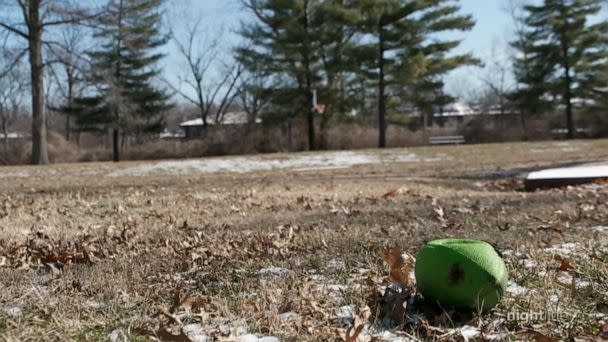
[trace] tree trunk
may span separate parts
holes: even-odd
[[[429,142],[428,135],[428,113],[425,111],[422,112],[423,122],[423,140],[422,144],[426,146]]]
[[[312,94],[309,94],[307,101],[307,114],[308,136],[308,140],[309,150],[316,150],[315,133],[314,119],[314,115]],[[309,89],[308,92],[310,93],[313,91]]]
[[[119,162],[120,160],[120,146],[119,137],[120,133],[118,128],[114,128],[113,131],[112,141],[113,153],[113,161],[115,162]]]
[[[2,125],[2,130],[4,135],[3,139],[4,151],[4,158],[8,158],[8,145],[9,141],[8,136],[8,126],[6,120],[3,120]]]
[[[29,15],[28,25],[29,33],[28,43],[31,72],[32,110],[32,155],[31,164],[48,164],[49,162],[47,149],[46,120],[44,100],[44,74],[42,58],[42,31],[43,29],[39,12],[40,0],[30,0],[28,9]]]
[[[306,36],[304,44],[306,48],[303,58],[306,75],[306,91],[307,99],[306,103],[308,131],[308,136],[309,150],[316,150],[315,137],[314,115],[313,104],[313,96],[312,81],[310,55],[310,46],[308,36]],[[306,33],[308,34],[309,23],[308,12],[308,1],[305,1],[304,8],[303,24]]]
[[[574,139],[576,135],[573,111],[571,97],[572,99],[571,89],[571,85],[570,68],[568,64],[566,64],[565,71],[565,76],[566,82],[565,80],[566,86],[564,99],[566,107],[566,113],[567,127],[568,131],[567,136],[568,139]]]
[[[574,139],[576,134],[574,122],[572,103],[572,89],[571,68],[569,60],[570,56],[569,49],[570,51],[570,45],[567,37],[566,29],[564,28],[564,32],[562,32],[561,41],[562,54],[564,71],[565,82],[564,86],[565,86],[563,99],[564,99],[566,108],[567,134],[567,139]],[[564,27],[568,27],[568,23],[566,17],[562,12],[564,20],[563,21]]]
[[[526,141],[528,140],[527,127],[526,122],[525,113],[523,109],[520,109],[520,120],[522,131],[522,137],[524,141]]]
[[[71,136],[70,137],[71,126],[71,121],[70,123],[71,118],[69,114],[67,115],[66,116],[66,141],[68,141],[69,143]]]
[[[382,24],[379,24],[379,68],[378,93],[378,114],[379,136],[379,148],[386,148],[386,106],[385,91],[384,58],[384,44],[383,29]]]

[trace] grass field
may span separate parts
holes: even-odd
[[[356,341],[463,340],[589,340],[608,339],[608,186],[601,184],[524,193],[520,175],[528,170],[573,163],[608,161],[608,140],[436,147],[401,150],[320,153],[221,158],[203,160],[113,164],[105,163],[0,168],[0,340],[146,341],[154,338],[165,341],[344,341],[357,330]],[[388,245],[415,256],[426,240],[442,237],[464,237],[488,240],[500,248],[510,271],[510,283],[504,299],[491,313],[479,314],[420,308],[415,316],[399,317],[377,290],[386,290],[388,267],[379,254]]]

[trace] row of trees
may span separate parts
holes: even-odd
[[[603,0],[545,0],[539,5],[524,5],[516,18],[519,23],[516,34],[517,38],[511,45],[517,50],[513,63],[513,70],[518,88],[509,96],[522,113],[537,114],[551,108],[562,107],[566,115],[566,123],[569,138],[574,138],[576,131],[574,121],[574,99],[590,106],[608,110],[608,20],[600,18],[595,24],[591,19],[601,14]]]
[[[162,28],[163,0],[105,0],[96,5],[68,0],[0,0],[0,26],[8,35],[4,42],[19,40],[26,42],[26,48],[13,50],[0,71],[0,79],[22,75],[15,71],[23,58],[29,59],[32,102],[32,163],[47,163],[45,110],[49,107],[66,115],[66,130],[112,132],[114,161],[120,159],[121,137],[141,137],[164,128],[163,115],[172,104],[170,91],[197,108],[204,125],[217,122],[235,101],[248,112],[252,120],[261,115],[277,119],[299,116],[307,123],[309,149],[323,148],[325,133],[333,118],[346,113],[373,113],[379,129],[378,146],[386,147],[387,120],[392,113],[419,113],[426,120],[439,107],[453,100],[444,90],[444,75],[461,66],[481,64],[472,54],[454,53],[460,42],[452,32],[466,32],[474,26],[473,17],[463,13],[456,0],[239,0],[250,17],[239,28],[242,43],[227,57],[221,54],[219,36],[211,38],[201,27],[200,19],[195,20],[182,31]],[[517,86],[511,91],[505,91],[506,68],[502,68],[500,84],[492,87],[500,99],[502,109],[508,101],[519,109],[522,120],[560,104],[566,113],[570,137],[574,136],[573,103],[581,99],[597,106],[608,106],[608,22],[595,19],[601,11],[601,0],[546,0],[520,6],[513,10],[516,26],[512,72]],[[177,80],[161,76],[160,63],[171,39],[185,69]],[[54,81],[57,96],[51,99],[45,93],[45,80]],[[327,106],[321,114],[313,110],[314,94]]]
[[[13,61],[5,64],[0,78],[10,81],[9,76],[14,76],[23,58],[29,56],[31,97],[32,107],[32,164],[48,164],[46,133],[46,113],[49,108],[67,115],[67,133],[72,130],[70,124],[73,120],[79,131],[112,131],[113,141],[113,157],[116,162],[120,159],[120,138],[133,133],[157,132],[163,128],[163,112],[170,107],[169,94],[155,85],[155,79],[159,74],[157,63],[164,55],[157,50],[169,40],[161,31],[162,0],[111,0],[95,6],[89,2],[86,7],[81,2],[64,0],[0,0],[0,7],[3,11],[0,17],[0,27],[10,34],[4,41],[10,43],[12,36],[27,41],[27,47],[15,50]],[[60,103],[54,103],[45,95],[45,80],[55,79],[61,98]],[[91,47],[83,48],[83,39],[91,41]],[[24,84],[22,77],[11,84]],[[60,31],[55,27],[68,26]]]
[[[249,44],[238,50],[238,56],[248,72],[259,73],[271,79],[275,88],[293,89],[290,99],[307,119],[309,149],[319,148],[315,130],[315,114],[313,110],[313,90],[322,90],[322,100],[327,106],[320,120],[321,129],[326,128],[333,112],[344,113],[352,109],[364,112],[378,112],[379,146],[386,147],[387,113],[394,109],[415,108],[425,113],[431,112],[433,106],[448,102],[450,97],[443,93],[443,76],[451,70],[464,65],[479,64],[478,60],[469,54],[450,54],[461,42],[445,38],[444,32],[470,30],[474,24],[472,16],[461,14],[457,2],[444,0],[315,0],[273,1],[245,0],[244,4],[255,19],[251,23],[245,24],[240,32]]]

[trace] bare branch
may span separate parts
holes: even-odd
[[[0,23],[0,27],[2,27],[11,32],[20,36],[25,39],[29,39],[29,35],[18,29],[14,27],[8,25],[4,23]]]

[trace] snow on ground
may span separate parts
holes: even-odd
[[[281,169],[287,169],[303,171],[310,171],[324,169],[334,169],[347,168],[359,165],[389,163],[418,162],[428,162],[448,159],[447,155],[437,155],[432,158],[422,158],[413,153],[401,150],[383,152],[347,151],[320,153],[311,154],[305,153],[286,156],[251,156],[167,161],[145,164],[112,172],[108,175],[115,177],[120,176],[135,176],[153,174],[181,174],[227,172],[234,172],[241,173],[257,171],[267,171]]]
[[[582,178],[608,178],[608,165],[582,165],[582,166],[548,169],[530,173],[527,178],[530,180],[543,179],[559,179]]]
[[[0,172],[0,179],[5,178],[25,178],[31,176],[27,173],[22,171],[23,172]]]
[[[534,148],[529,151],[532,153],[553,153],[557,152],[572,153],[580,152],[584,150],[584,147],[580,143],[570,142],[558,142],[556,143],[552,143],[546,144],[538,148]]]

